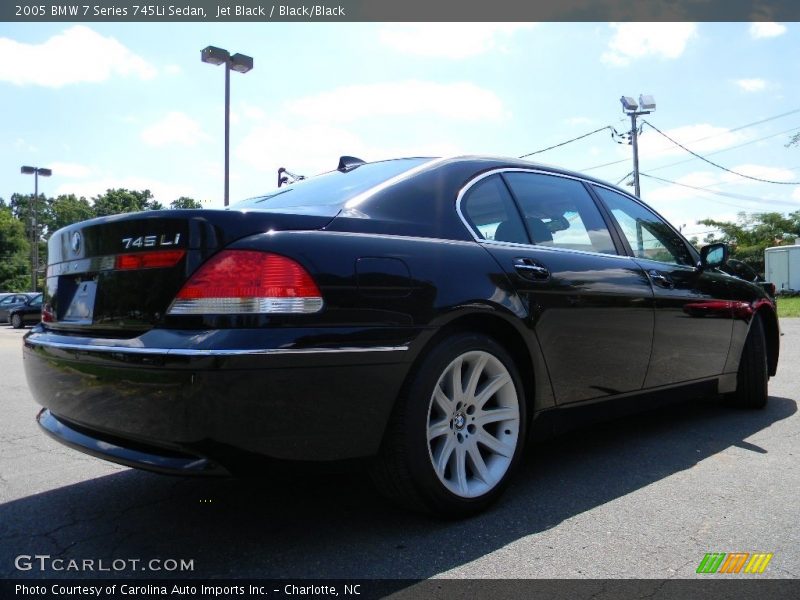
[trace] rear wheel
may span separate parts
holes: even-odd
[[[766,345],[764,329],[761,317],[757,313],[753,318],[743,350],[737,375],[737,389],[731,396],[732,404],[742,408],[759,409],[765,407],[768,399],[768,374]]]
[[[17,314],[13,314],[11,317],[10,321],[13,328],[18,329],[22,328],[24,323],[22,318],[21,315]]]
[[[482,511],[501,494],[519,460],[525,433],[525,403],[522,386],[513,360],[497,342],[485,335],[465,333],[453,336],[442,341],[425,356],[419,369],[413,374],[405,393],[399,400],[380,456],[373,470],[373,478],[386,495],[406,506],[433,512],[453,519]]]

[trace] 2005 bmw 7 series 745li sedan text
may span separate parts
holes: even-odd
[[[24,337],[24,365],[35,399],[44,406],[37,419],[46,432],[75,449],[119,463],[167,473],[216,474],[234,473],[243,456],[318,462],[363,458],[380,489],[403,504],[448,516],[463,516],[482,510],[501,493],[520,458],[526,433],[587,403],[604,410],[631,398],[641,407],[660,395],[719,394],[740,407],[761,408],[767,402],[767,384],[778,363],[779,334],[774,302],[762,287],[722,272],[728,249],[715,243],[698,252],[660,216],[623,190],[579,174],[518,160],[469,156],[444,159],[414,158],[368,163],[343,156],[337,170],[293,183],[224,210],[166,210],[103,217],[62,228],[50,238],[43,321]]]

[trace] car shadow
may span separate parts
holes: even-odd
[[[426,578],[456,567],[686,469],[733,445],[764,454],[765,450],[745,439],[798,411],[796,401],[773,396],[764,411],[737,411],[708,401],[666,407],[573,432],[529,447],[517,477],[501,501],[486,513],[468,520],[447,522],[397,509],[381,499],[364,477],[356,473],[267,473],[256,479],[180,479],[129,470],[67,486],[0,505],[0,577],[116,577],[289,578]],[[67,559],[193,559],[194,571],[178,573],[125,571],[119,572],[20,571],[14,568],[14,557],[21,554],[47,554]]]

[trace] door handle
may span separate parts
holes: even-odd
[[[550,271],[545,267],[532,259],[526,258],[518,258],[514,260],[514,267],[521,276],[527,279],[538,281],[544,281],[550,278]]]
[[[670,289],[674,288],[674,284],[669,276],[669,275],[657,270],[649,270],[648,274],[653,284],[663,288]]]

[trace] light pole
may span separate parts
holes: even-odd
[[[225,206],[229,206],[229,145],[230,123],[230,71],[233,70],[244,74],[253,68],[253,58],[239,53],[232,55],[226,50],[212,46],[208,46],[201,51],[201,61],[207,63],[215,65],[225,64],[225,123],[224,144],[225,148],[224,201]]]
[[[28,166],[21,166],[21,174],[34,174],[35,189],[33,198],[30,206],[31,220],[31,279],[33,292],[37,292],[37,277],[39,257],[38,256],[38,233],[37,214],[38,192],[38,176],[48,177],[52,175],[52,170],[47,168],[34,167]]]
[[[631,119],[631,131],[630,131],[633,154],[633,172],[635,195],[640,198],[639,166],[638,155],[638,133],[636,121],[637,116],[649,114],[655,110],[656,106],[654,97],[650,95],[640,95],[638,105],[632,97],[621,96],[620,101],[623,108],[623,112],[629,115]]]

